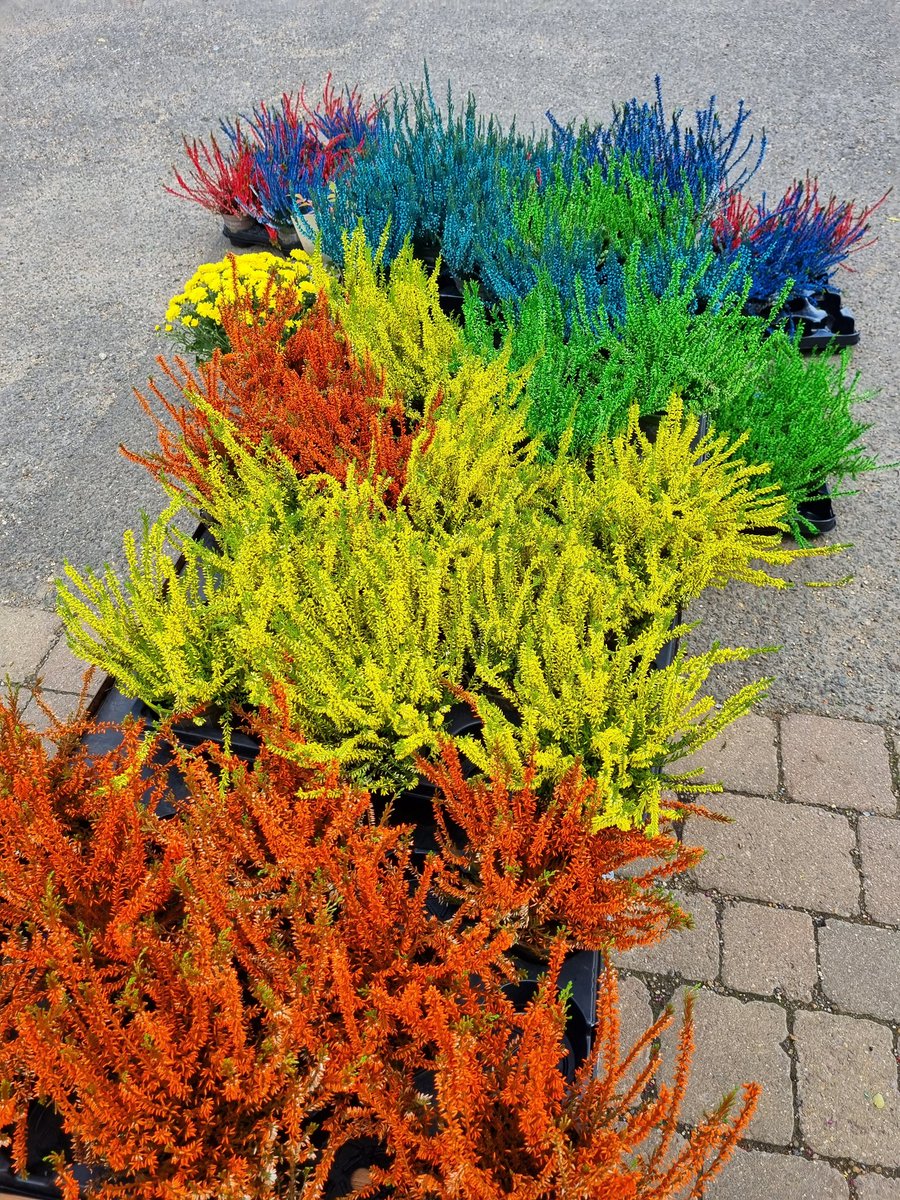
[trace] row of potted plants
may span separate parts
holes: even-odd
[[[679,112],[667,117],[658,81],[655,104],[627,102],[606,125],[563,126],[551,117],[548,133],[526,135],[479,115],[472,96],[457,115],[448,91],[447,114],[441,113],[427,84],[376,102],[363,119],[358,93],[345,89],[340,110],[355,113],[354,142],[328,172],[293,172],[286,159],[281,173],[295,204],[279,212],[309,249],[318,230],[324,255],[343,267],[346,232],[360,225],[389,267],[410,240],[415,255],[438,269],[440,303],[452,314],[462,313],[465,333],[484,355],[511,340],[515,366],[540,358],[527,386],[533,398],[530,430],[556,440],[571,423],[582,446],[595,435],[623,429],[628,405],[636,395],[646,412],[656,412],[674,386],[688,406],[714,415],[719,429],[735,439],[748,431],[747,458],[769,464],[792,500],[792,534],[808,538],[835,527],[828,495],[876,464],[859,444],[867,427],[853,412],[866,399],[845,353],[836,366],[799,359],[802,349],[847,347],[859,339],[834,283],[835,272],[865,240],[877,203],[856,213],[852,204],[821,198],[814,178],[793,185],[773,208],[740,195],[761,163],[767,144],[745,133],[750,113],[741,105],[731,126],[721,120],[713,100],[689,122]],[[180,193],[215,208],[225,183],[180,178]],[[322,108],[337,104],[328,84]],[[314,109],[302,137],[315,134]]]
[[[517,304],[495,305],[484,282],[467,286],[461,322],[444,311],[441,272],[416,258],[409,227],[395,254],[383,227],[371,241],[357,217],[328,245],[343,183],[393,137],[399,118],[329,86],[315,110],[291,98],[255,112],[241,170],[271,206],[253,218],[277,228],[279,186],[301,217],[305,200],[281,149],[303,143],[310,196],[321,182],[332,201],[313,253],[255,254],[204,266],[173,301],[164,323],[184,348],[138,398],[156,428],[157,447],[126,451],[166,489],[169,508],[125,538],[125,571],[66,568],[58,602],[72,649],[110,675],[97,713],[145,715],[100,728],[84,718],[52,729],[55,755],[24,724],[14,696],[0,707],[0,1127],[10,1127],[13,1186],[35,1162],[39,1113],[58,1123],[52,1169],[66,1196],[231,1197],[608,1198],[698,1196],[746,1128],[758,1091],[752,1084],[688,1132],[677,1125],[693,1041],[688,1010],[671,1085],[660,1080],[662,1017],[622,1054],[612,954],[675,931],[689,920],[667,888],[701,853],[676,836],[691,793],[715,786],[678,769],[678,761],[750,708],[766,679],[715,703],[704,691],[713,669],[759,651],[721,648],[693,655],[680,642],[685,607],[711,585],[789,586],[767,570],[828,549],[786,546],[783,534],[804,529],[796,495],[717,420],[727,405],[693,365],[705,351],[694,323],[722,316],[754,351],[774,346],[813,379],[846,385],[825,359],[806,364],[791,337],[748,315],[726,267],[701,306],[684,301],[685,288],[650,290],[640,240],[622,236],[623,297],[645,298],[644,345],[663,335],[662,304],[679,297],[685,316],[681,358],[664,343],[669,387],[654,391],[659,367],[603,346],[594,392],[587,350],[597,322],[549,272]],[[532,164],[526,228],[571,210],[610,173],[604,139],[557,129],[543,143],[470,120],[437,124],[429,92],[411,97],[425,157],[469,154],[484,178],[526,148]],[[646,113],[626,105],[609,134],[631,183],[617,192],[635,223],[641,178],[658,198],[657,155],[640,157]],[[696,163],[683,197],[732,156],[711,104],[689,139],[674,120],[666,154]],[[848,458],[861,429],[843,430]]]

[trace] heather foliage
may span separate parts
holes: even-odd
[[[517,942],[533,953],[545,952],[557,937],[573,948],[619,952],[655,942],[668,931],[683,927],[690,919],[664,887],[667,881],[696,864],[702,852],[669,835],[648,836],[642,831],[611,828],[592,829],[593,817],[601,807],[597,781],[585,776],[577,763],[560,778],[547,796],[536,785],[536,766],[527,762],[520,787],[511,782],[508,769],[498,760],[486,778],[466,778],[457,748],[447,741],[435,763],[418,761],[425,778],[437,788],[435,805],[439,848],[434,884],[440,896],[459,906],[462,915],[515,933]]]
[[[673,1020],[670,1009],[631,1047],[621,1052],[615,974],[608,968],[601,980],[597,1047],[568,1088],[559,1070],[564,1007],[547,981],[522,1011],[499,1014],[490,1002],[470,1017],[461,1014],[455,997],[429,988],[401,1016],[411,1041],[425,1037],[430,1048],[427,1092],[420,1073],[402,1073],[376,1053],[357,1083],[364,1108],[357,1128],[380,1137],[388,1165],[371,1167],[370,1180],[416,1200],[465,1200],[476,1195],[487,1200],[674,1200],[675,1196],[699,1197],[747,1126],[760,1093],[757,1085],[746,1085],[739,1111],[733,1094],[702,1119],[679,1151],[673,1146],[693,1048],[692,1010],[688,1000],[671,1084],[660,1082],[651,1098],[646,1089],[658,1079],[662,1062],[658,1049],[651,1050],[646,1067],[636,1067],[639,1057]]]
[[[767,141],[763,133],[754,156],[752,135],[742,144],[750,112],[740,100],[733,125],[724,128],[713,95],[705,110],[696,110],[694,127],[681,125],[682,109],[668,117],[663,100],[660,76],[656,77],[656,100],[652,105],[635,98],[614,109],[610,123],[592,127],[585,122],[577,132],[572,125],[563,126],[548,112],[553,132],[553,147],[567,165],[582,159],[587,165],[597,164],[605,176],[616,180],[620,161],[626,157],[658,191],[677,192],[686,187],[698,208],[745,186],[762,163]]]
[[[803,182],[794,182],[771,209],[764,198],[756,206],[738,194],[729,195],[713,218],[712,226],[719,249],[726,256],[739,252],[744,252],[752,282],[749,296],[755,301],[771,304],[789,287],[791,297],[812,296],[832,279],[837,269],[852,252],[863,247],[871,218],[886,197],[854,214],[853,202],[839,202],[834,195],[824,204],[819,200],[818,180],[809,177]]]
[[[163,711],[238,702],[271,703],[273,680],[282,682],[292,716],[309,740],[297,753],[335,758],[365,784],[393,792],[414,779],[413,754],[433,753],[456,690],[473,690],[488,731],[484,746],[466,745],[467,755],[484,769],[496,744],[520,778],[532,746],[541,778],[557,779],[579,758],[602,785],[598,824],[657,821],[660,768],[708,739],[749,705],[763,685],[745,687],[718,712],[701,693],[712,667],[750,653],[717,649],[659,672],[653,669],[679,605],[706,586],[735,578],[772,583],[750,559],[786,562],[794,556],[771,537],[745,535],[743,524],[779,517],[784,501],[745,488],[754,473],[732,465],[721,439],[690,449],[696,427],[684,427],[677,405],[654,446],[632,429],[595,461],[593,478],[580,463],[561,463],[558,474],[542,472],[531,454],[492,457],[493,493],[474,453],[471,478],[480,488],[470,519],[457,518],[451,491],[448,520],[425,515],[419,504],[430,462],[456,488],[470,480],[446,469],[447,432],[461,432],[438,417],[428,450],[411,456],[403,505],[391,510],[380,488],[348,471],[343,487],[326,475],[301,480],[285,458],[249,451],[209,412],[210,424],[228,456],[193,460],[204,486],[197,492],[218,544],[207,546],[179,536],[172,520],[191,498],[181,497],[136,540],[126,536],[127,575],[123,586],[109,568],[103,576],[66,569],[71,586],[60,590],[60,606],[74,650],[112,672],[122,688]],[[172,545],[184,553],[185,570],[178,576],[166,551]],[[500,693],[511,707],[499,706],[480,693]],[[470,418],[470,435],[479,428],[476,404]]]
[[[623,1058],[620,1049],[614,972],[601,980],[598,1046],[570,1088],[559,1071],[566,1003],[554,987],[564,944],[554,944],[545,982],[523,1008],[500,986],[514,977],[504,954],[511,938],[461,914],[441,921],[428,912],[436,863],[428,863],[411,888],[412,861],[405,831],[366,820],[369,800],[322,766],[303,770],[265,747],[254,769],[216,750],[176,756],[188,797],[162,822],[143,801],[165,795],[165,767],[150,765],[137,725],[124,728],[119,748],[90,759],[79,739],[86,726],[54,727],[56,757],[24,726],[14,702],[0,705],[0,809],[11,810],[0,826],[0,981],[14,998],[2,1011],[0,1124],[21,1114],[36,1095],[57,1107],[80,1160],[99,1169],[90,1191],[97,1200],[269,1200],[319,1195],[339,1177],[341,1153],[367,1139],[374,1152],[368,1180],[408,1194],[463,1199],[474,1185],[485,1196],[559,1199],[597,1194],[663,1199],[710,1178],[741,1134],[757,1096],[749,1087],[742,1111],[729,1115],[730,1100],[698,1125],[681,1151],[670,1150],[692,1048],[689,1008],[671,1084],[634,1107],[661,1064],[657,1050],[639,1070],[633,1065],[671,1018],[662,1017]],[[629,886],[635,915],[645,886],[651,914],[657,910],[650,879]],[[68,1167],[56,1160],[63,1194],[75,1200],[79,1190]],[[287,741],[297,736],[272,713],[273,727]],[[623,837],[622,859],[634,852],[633,838]],[[14,1150],[19,1163],[24,1153],[21,1125]],[[603,837],[614,862],[614,832]]]
[[[230,349],[192,370],[179,358],[173,365],[157,360],[179,398],[173,401],[151,380],[149,397],[135,393],[156,427],[159,452],[145,455],[125,451],[128,457],[146,467],[159,479],[204,495],[203,475],[194,468],[193,459],[205,460],[215,443],[209,415],[227,418],[242,441],[251,446],[271,445],[290,461],[299,475],[326,474],[343,481],[352,462],[359,473],[386,481],[386,501],[394,504],[403,485],[415,430],[399,396],[385,396],[383,379],[366,356],[361,363],[324,302],[303,314],[303,297],[291,288],[282,288],[272,297],[265,320],[258,321],[253,298],[244,294],[220,310],[221,331]]]
[[[311,109],[302,88],[299,93],[283,93],[277,105],[259,104],[249,116],[219,123],[230,146],[223,149],[212,135],[208,146],[201,140],[183,141],[190,168],[186,177],[175,168],[176,185],[165,190],[212,211],[228,215],[246,215],[271,228],[290,224],[298,200],[303,201],[315,181],[325,184],[341,173],[369,139],[377,137],[382,104],[376,102],[366,109],[358,90],[347,87],[337,93],[327,76],[322,97]]]
[[[429,272],[413,255],[409,244],[401,249],[387,271],[385,264],[385,238],[371,244],[358,224],[352,233],[342,233],[344,267],[339,279],[328,269],[320,253],[312,257],[312,281],[327,294],[331,310],[357,353],[384,373],[386,390],[400,393],[410,411],[420,414],[428,410],[455,371],[462,350],[460,329],[440,308],[436,272]]]

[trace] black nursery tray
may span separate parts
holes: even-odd
[[[808,297],[794,298],[777,314],[778,318],[787,317],[786,330],[791,336],[800,330],[799,349],[803,352],[834,352],[857,345],[860,340],[852,310],[843,305],[840,290],[827,285]],[[751,303],[747,309],[752,315],[774,316],[771,307]]]

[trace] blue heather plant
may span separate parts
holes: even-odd
[[[712,227],[723,260],[736,253],[746,254],[751,278],[750,299],[761,304],[770,304],[790,284],[789,299],[811,296],[829,283],[838,268],[854,249],[859,249],[869,228],[868,221],[885,197],[855,215],[853,202],[839,202],[832,196],[825,205],[819,201],[817,180],[807,178],[805,183],[795,182],[772,208],[764,195],[757,206],[738,195],[731,196],[713,218]]]
[[[722,192],[734,192],[747,184],[761,164],[766,150],[766,136],[762,133],[755,160],[752,155],[755,136],[751,135],[742,146],[746,123],[752,112],[740,101],[735,119],[730,128],[724,128],[712,95],[706,110],[695,110],[695,126],[681,126],[682,109],[676,110],[669,120],[664,107],[660,77],[656,76],[656,101],[652,105],[635,98],[614,109],[610,124],[592,127],[585,122],[576,133],[573,123],[565,127],[548,112],[547,116],[552,128],[554,150],[570,172],[579,161],[588,166],[597,163],[614,182],[618,165],[625,156],[656,186],[675,192],[686,186],[700,207],[713,200]]]

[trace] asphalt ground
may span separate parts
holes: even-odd
[[[449,78],[457,96],[472,88],[483,110],[540,127],[547,107],[561,118],[605,119],[614,100],[652,96],[654,74],[662,74],[667,106],[701,107],[714,91],[726,117],[743,97],[753,110],[752,126],[767,131],[770,152],[750,191],[777,194],[808,170],[818,175],[824,192],[869,203],[897,180],[897,5],[765,0],[739,10],[723,3],[504,3],[259,1],[93,0],[0,2],[0,82],[4,107],[0,188],[0,604],[53,608],[53,582],[66,558],[80,567],[118,561],[122,530],[162,506],[150,478],[118,454],[118,445],[147,446],[150,434],[130,390],[146,381],[161,346],[154,331],[168,300],[200,262],[221,257],[227,248],[213,218],[163,192],[183,134],[205,135],[219,119],[306,82],[315,94],[328,71],[372,96],[401,81],[419,82],[426,58],[438,91]],[[760,592],[736,587],[704,597],[690,612],[703,622],[691,642],[783,646],[779,656],[729,673],[727,684],[763,670],[777,675],[766,706],[900,723],[900,469],[890,468],[862,479],[858,495],[840,500],[837,540],[854,544],[841,557],[792,569],[796,581],[854,576],[844,588]],[[841,281],[864,337],[855,362],[874,397],[865,405],[870,444],[884,462],[900,461],[897,335],[900,195],[894,194],[876,217],[877,245],[861,252]]]

